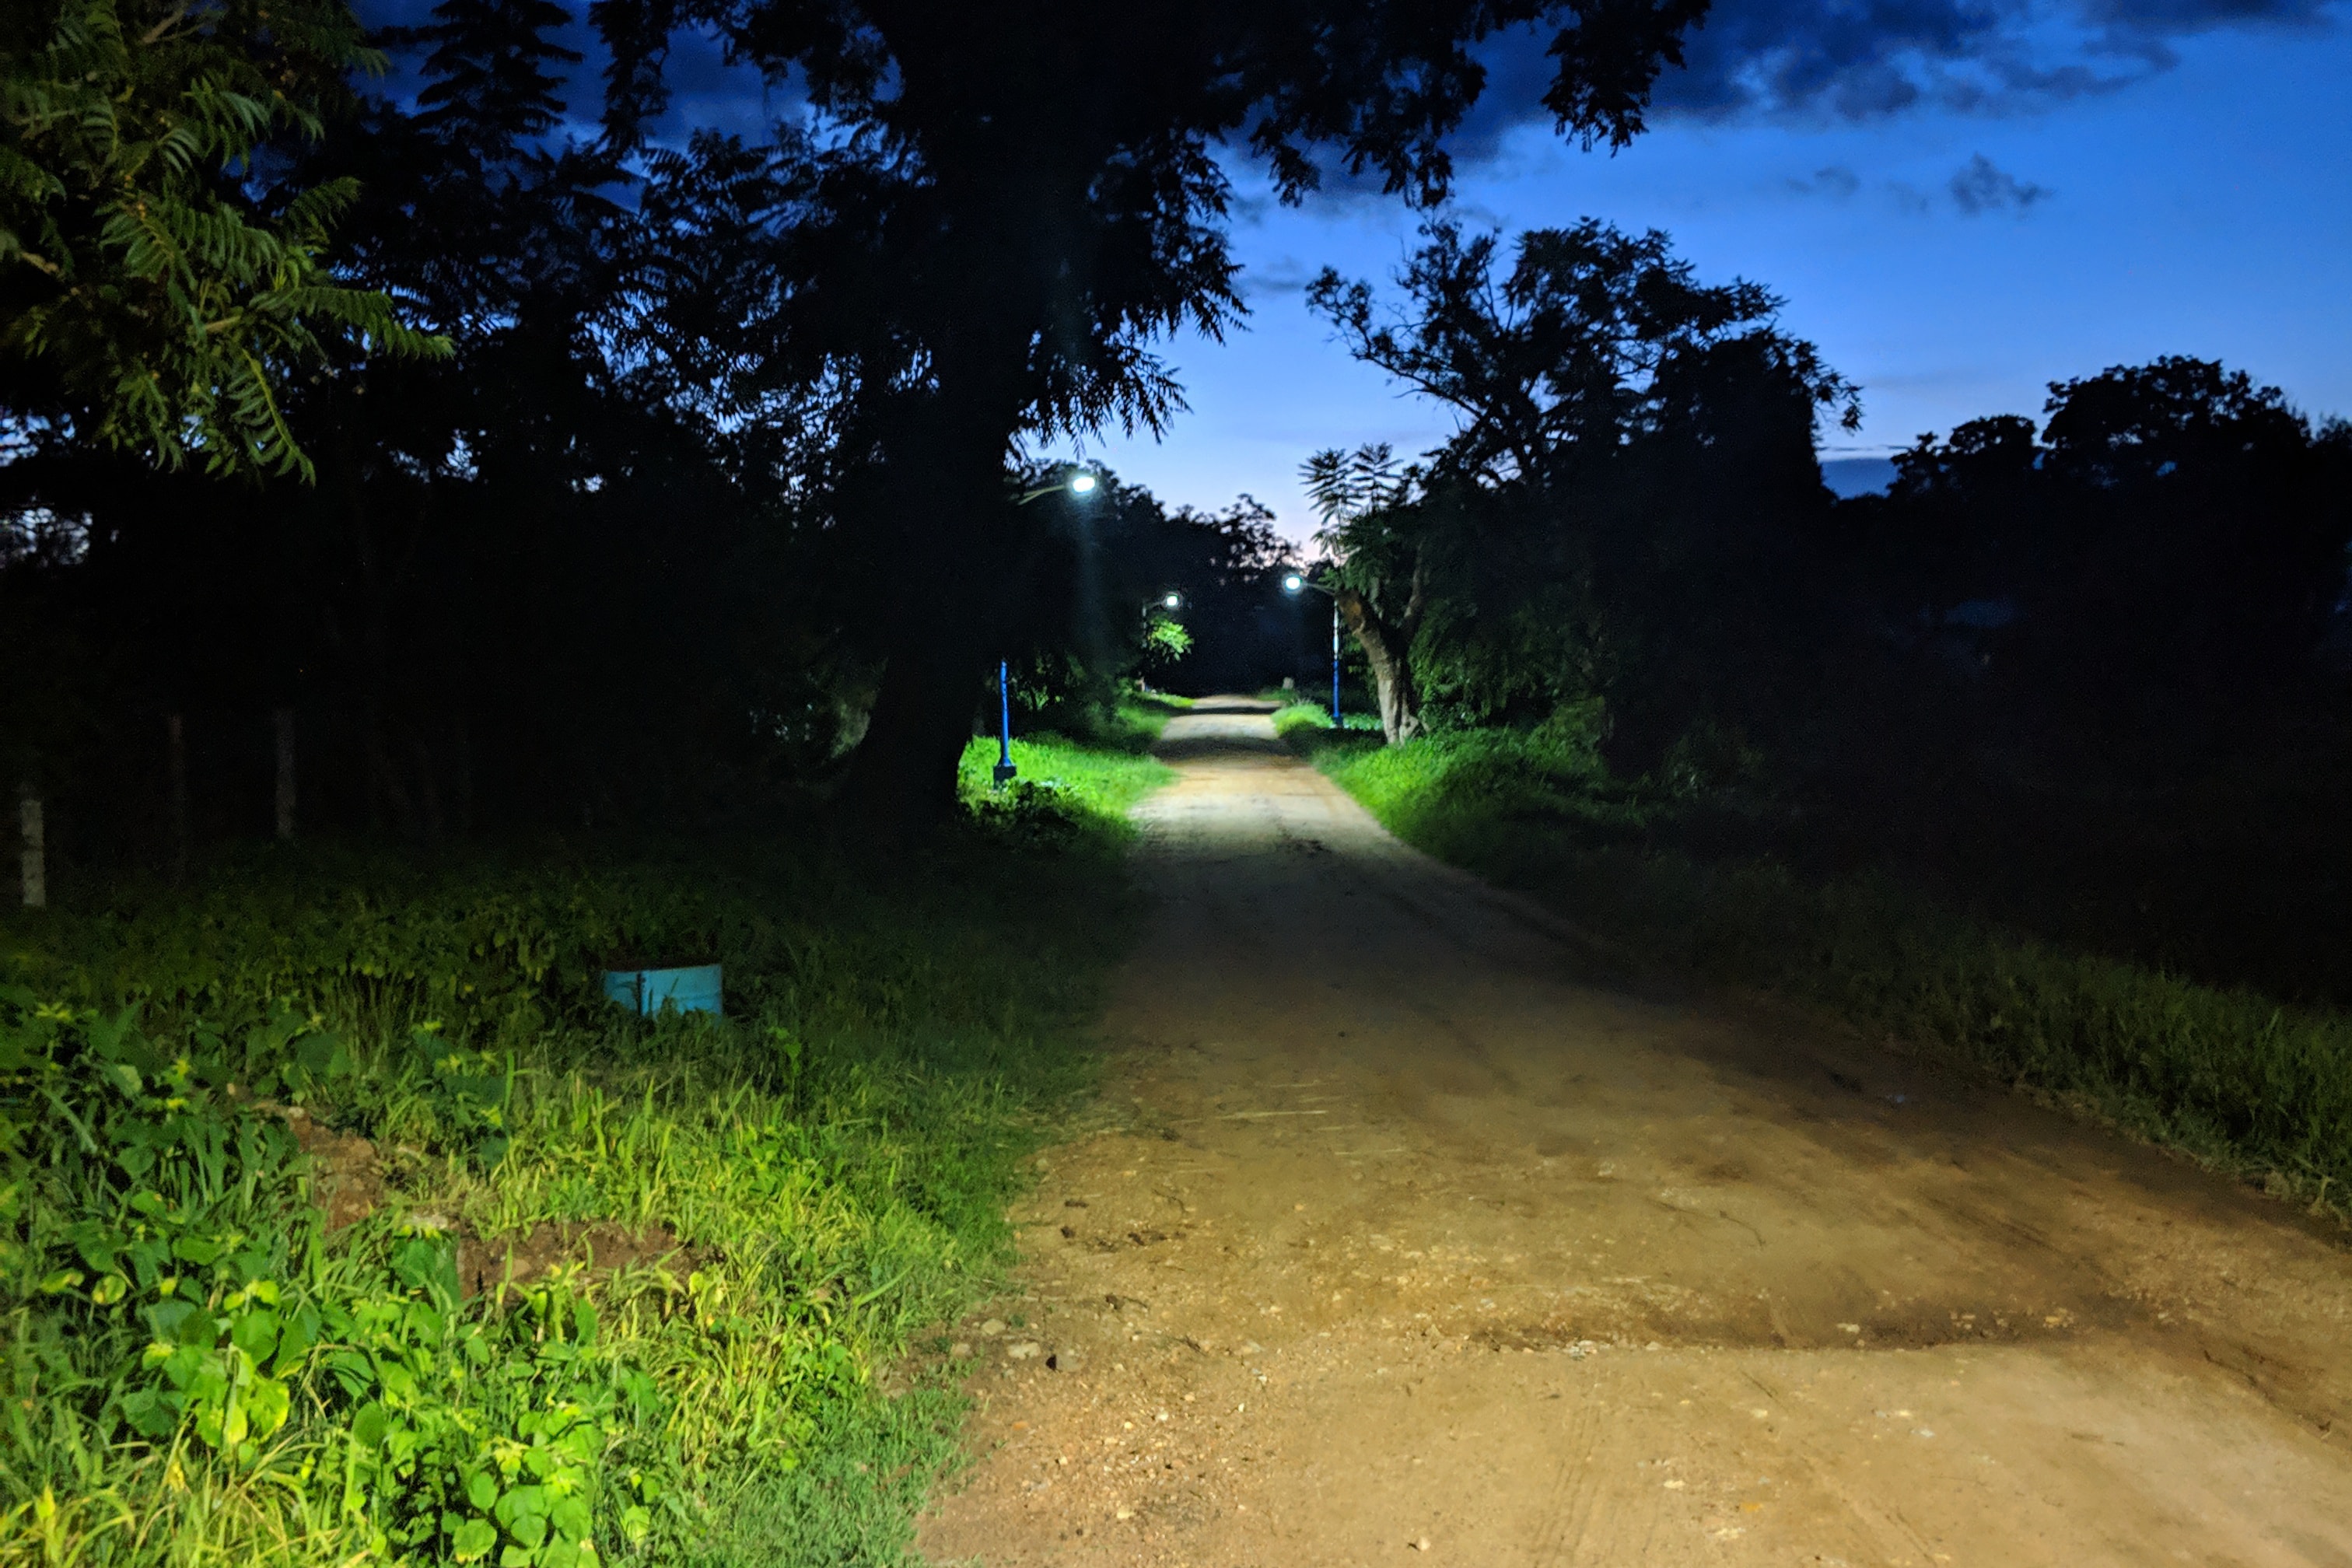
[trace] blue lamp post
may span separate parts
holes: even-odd
[[[1295,595],[1308,589],[1326,595],[1332,602],[1331,672],[1330,719],[1335,729],[1341,726],[1341,619],[1339,600],[1331,589],[1312,582],[1300,574],[1293,573],[1284,578],[1283,586],[1286,593]]]
[[[993,784],[1000,788],[1017,775],[1017,768],[1010,757],[1009,661],[1000,659],[1000,758],[993,769]]]
[[[1018,771],[1010,755],[1009,660],[1000,658],[1000,757],[992,771],[993,785],[1000,788],[1017,776]],[[1036,487],[1021,493],[1014,501],[1016,506],[1028,504],[1048,494],[1066,491],[1079,498],[1089,497],[1099,486],[1096,474],[1078,468],[1059,482]]]

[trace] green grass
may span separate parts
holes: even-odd
[[[1087,823],[1121,817],[1137,800],[1173,777],[1173,771],[1142,754],[1157,738],[1169,715],[1124,704],[1117,718],[1105,723],[1105,733],[1086,745],[1049,731],[1014,738],[1009,750],[1018,774],[1007,789],[997,789],[992,773],[1001,753],[995,741],[976,738],[967,748],[960,763],[960,790],[968,804],[990,820],[1045,820],[1056,816],[1073,829]]]
[[[2066,948],[1961,914],[1885,876],[1801,877],[1771,860],[1661,847],[1662,828],[1685,809],[1674,795],[1610,779],[1583,737],[1572,731],[1446,733],[1390,749],[1302,731],[1296,741],[1398,836],[1440,857],[1543,898],[1588,929],[1683,967],[1821,1005],[1875,1035],[1894,1036],[1983,1073],[2045,1094],[2283,1192],[2334,1203],[2352,1185],[2352,1020],[2332,1010],[2290,1008],[2249,989],[2205,985],[2133,963]]]
[[[1328,706],[1319,703],[1293,700],[1277,709],[1271,718],[1276,734],[1286,739],[1298,732],[1330,731],[1333,728]],[[1367,732],[1377,735],[1381,728],[1376,714],[1343,710],[1341,727],[1349,734]]]
[[[121,887],[100,905],[9,917],[0,932],[0,1279],[9,1332],[0,1349],[0,1564],[315,1563],[474,1561],[534,1568],[613,1563],[868,1564],[908,1561],[913,1510],[953,1455],[961,1402],[950,1368],[909,1351],[1001,1277],[1021,1163],[1091,1079],[1079,1031],[1130,931],[1118,814],[1161,776],[1146,759],[1044,739],[1017,745],[1029,791],[990,793],[982,762],[973,822],[895,863],[805,832],[720,845],[450,857],[272,851],[215,867],[194,888]],[[636,1020],[601,1000],[596,975],[613,952],[642,962],[723,962],[729,1016]],[[373,1214],[330,1236],[319,1225],[320,1180],[273,1106],[292,1104],[373,1148],[382,1185]],[[577,1256],[554,1276],[461,1300],[455,1265],[515,1243],[561,1252],[562,1227],[587,1225],[651,1244],[617,1273]]]

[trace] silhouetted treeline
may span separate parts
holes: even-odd
[[[190,527],[253,550],[181,548],[191,609],[171,635],[218,638],[217,657],[331,706],[348,815],[429,833],[450,799],[540,819],[692,798],[780,751],[843,762],[842,799],[888,828],[948,813],[984,675],[1064,610],[1027,603],[1069,537],[1016,473],[1024,455],[1111,426],[1158,433],[1182,405],[1159,345],[1180,331],[1217,337],[1244,314],[1227,237],[1237,164],[1297,200],[1339,171],[1429,206],[1449,193],[1448,142],[1487,87],[1479,46],[1512,27],[1549,34],[1546,80],[1513,80],[1566,135],[1623,146],[1706,1],[1468,0],[1166,0],[1144,10],[1066,0],[914,7],[803,0],[439,0],[428,26],[380,40],[422,65],[414,104],[352,106],[335,85],[365,60],[340,0],[172,9],[166,0],[130,0],[120,37],[96,49],[71,6],[17,7],[0,34],[0,78],[13,104],[0,143],[23,178],[0,183],[0,226],[123,286],[68,288],[64,265],[10,239],[1,253],[0,402],[16,441],[0,515],[88,524],[94,581],[170,583],[161,532]],[[196,497],[85,471],[109,438],[253,472],[317,473],[313,496]],[[200,108],[205,160],[147,159],[143,185],[107,126],[163,124],[187,101]],[[112,777],[91,742],[51,731],[10,741],[20,772]],[[30,707],[146,732],[89,667]],[[715,44],[763,93],[677,93],[672,72]],[[555,39],[576,15],[596,34],[598,103],[558,102],[572,58]],[[206,215],[203,240],[174,256],[118,237],[154,231],[144,212]],[[172,667],[124,647],[106,652],[159,692]],[[177,90],[194,81],[271,84],[236,100]],[[205,313],[173,307],[156,267],[206,299]],[[1104,606],[1135,596],[1107,579]]]
[[[420,63],[425,86],[411,106],[374,100],[315,147],[280,147],[244,196],[352,174],[362,195],[340,229],[341,275],[392,295],[414,328],[447,335],[450,356],[383,361],[346,339],[331,364],[289,384],[284,411],[317,471],[316,483],[238,481],[160,468],[89,440],[87,421],[13,383],[0,477],[0,789],[25,784],[48,798],[52,855],[61,859],[172,859],[181,844],[269,834],[278,801],[278,714],[291,714],[299,832],[373,832],[422,840],[532,827],[692,826],[836,781],[862,740],[892,658],[937,570],[929,527],[872,458],[898,416],[892,397],[860,383],[856,353],[806,342],[790,296],[814,276],[846,289],[810,212],[828,156],[788,131],[765,146],[709,135],[630,161],[561,134],[562,6],[447,0],[428,26],[387,39]],[[992,691],[995,657],[1014,660],[1027,706],[1099,700],[1138,662],[1146,599],[1180,591],[1203,669],[1255,683],[1288,666],[1288,620],[1257,624],[1280,549],[1259,512],[1174,516],[1110,478],[1085,500],[1002,463],[986,560],[956,581],[938,633],[971,660],[959,678],[965,732]]]
[[[1460,432],[1421,463],[1401,469],[1383,447],[1321,454],[1308,464],[1308,485],[1325,511],[1341,604],[1372,665],[1391,740],[1430,725],[1538,722],[1570,703],[1598,703],[1612,759],[1634,773],[1654,768],[1671,746],[1728,728],[1787,731],[1823,685],[1840,637],[1832,502],[1813,453],[1816,420],[1856,418],[1856,392],[1774,321],[1779,300],[1756,284],[1702,285],[1657,232],[1633,237],[1591,220],[1571,229],[1530,231],[1505,256],[1498,240],[1435,224],[1401,278],[1404,302],[1384,312],[1370,287],[1326,273],[1309,297],[1360,356],[1453,408]]]
[[[2214,363],[2174,357],[2053,384],[2041,424],[2018,415],[1975,420],[1900,454],[1891,493],[1843,502],[1840,525],[1862,565],[1880,643],[1942,722],[1965,719],[2002,742],[2091,769],[2210,763],[2228,752],[2260,746],[2282,726],[2340,718],[2344,688],[2322,648],[2344,607],[2347,540],[2352,540],[2352,431],[2337,420],[2315,427],[2277,392]]]
[[[1635,237],[1592,221],[1502,241],[1435,224],[1402,274],[1392,309],[1370,286],[1327,274],[1309,297],[1362,358],[1455,410],[1459,434],[1409,468],[1381,447],[1320,454],[1307,466],[1335,559],[1332,578],[1379,680],[1391,740],[1431,727],[1539,722],[1575,705],[1621,772],[1786,788],[1877,786],[1917,770],[2052,769],[2120,782],[2206,765],[2301,725],[2341,723],[2345,684],[2322,650],[2342,614],[2352,520],[2352,430],[2294,412],[2280,393],[2212,363],[2174,357],[2053,384],[2041,423],[2013,415],[1977,420],[1900,455],[1892,493],[1837,502],[1820,481],[1817,428],[1857,416],[1858,392],[1777,325],[1778,299],[1755,283],[1702,284],[1657,232]]]

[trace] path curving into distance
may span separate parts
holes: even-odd
[[[1265,1568],[1444,1562],[1493,1568],[1579,1564],[2352,1564],[2352,1256],[2331,1229],[2171,1158],[1923,1068],[1788,1012],[1691,987],[1629,983],[1534,907],[1407,848],[1274,738],[1264,705],[1224,700],[1171,721],[1159,749],[1181,776],[1140,806],[1139,868],[1156,910],[1102,1024],[1111,1064],[1094,1130],[1046,1155],[1024,1206],[1022,1292],[957,1331],[978,1357],[969,1474],[948,1485],[919,1541],[935,1561]]]

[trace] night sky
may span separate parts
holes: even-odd
[[[1530,117],[1546,64],[1532,35],[1491,45],[1489,97],[1458,140],[1457,218],[1508,231],[1592,216],[1628,228],[1664,227],[1706,279],[1748,276],[1787,298],[1784,321],[1864,389],[1865,423],[1857,437],[1832,431],[1825,458],[1876,456],[1979,415],[2039,412],[2047,381],[2174,353],[2221,359],[2284,389],[2306,413],[2352,415],[2352,6],[2304,0],[2077,0],[2074,2],[1721,0],[1682,69],[1664,79],[1650,132],[1622,153],[1580,153]],[[1235,240],[1253,314],[1247,330],[1222,345],[1183,339],[1169,347],[1192,405],[1164,444],[1111,437],[1086,449],[1170,500],[1213,509],[1246,490],[1275,507],[1286,532],[1312,527],[1296,476],[1308,450],[1381,439],[1415,453],[1444,435],[1445,416],[1350,361],[1303,307],[1302,286],[1321,266],[1384,279],[1410,245],[1420,216],[1371,192],[1333,190],[1299,209],[1282,209],[1238,161]],[[753,130],[776,100],[712,60],[693,68],[671,117]],[[424,8],[376,0],[362,9],[373,21]]]

